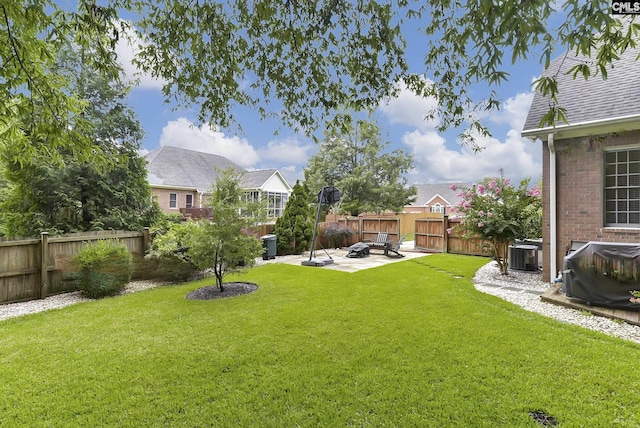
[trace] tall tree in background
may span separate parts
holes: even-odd
[[[348,115],[341,115],[326,129],[324,139],[320,142],[318,153],[311,158],[305,171],[305,182],[312,194],[316,194],[325,186],[330,185],[335,186],[340,190],[342,197],[340,204],[341,211],[356,215],[365,211],[399,211],[414,199],[416,192],[415,187],[408,187],[405,175],[413,165],[412,156],[404,150],[398,149],[389,152],[385,152],[390,143],[382,140],[378,126],[374,122],[359,120],[355,121]]]
[[[288,200],[284,210],[283,215],[277,218],[275,226],[274,233],[277,237],[277,249],[279,254],[300,254],[304,251],[309,249],[310,244],[313,234],[313,229],[315,225],[309,203],[309,198],[304,188],[298,180],[294,186]]]
[[[101,7],[92,0],[80,0],[76,11],[63,10],[50,0],[4,0],[0,8],[0,143],[22,146],[11,153],[17,161],[28,159],[35,150],[29,136],[46,134],[48,147],[72,149],[88,158],[93,155],[88,141],[82,138],[82,104],[51,69],[60,42],[73,39],[79,47],[95,43],[92,58],[99,73],[115,76],[114,44],[127,32],[137,31],[140,48],[135,61],[145,71],[165,80],[164,96],[198,107],[200,120],[226,127],[234,122],[234,105],[254,107],[262,116],[277,116],[290,127],[310,131],[341,106],[367,111],[398,92],[400,83],[420,96],[434,96],[440,105],[436,111],[423,113],[438,116],[442,128],[469,124],[472,131],[486,130],[476,118],[489,116],[483,111],[497,109],[501,103],[494,91],[487,99],[472,99],[474,84],[495,88],[509,78],[505,65],[537,56],[545,67],[553,57],[566,50],[594,58],[593,63],[577,63],[571,72],[577,75],[604,77],[621,52],[637,45],[639,24],[625,26],[612,14],[609,0],[567,0],[561,3],[544,0],[461,0],[427,0],[417,3],[404,0],[338,0],[179,2],[172,0],[114,0]],[[423,38],[416,41],[423,47],[424,68],[417,73],[409,71],[407,46],[402,32],[410,32]],[[554,76],[540,80],[538,87],[555,101],[557,87]],[[552,103],[546,122],[562,119],[562,107]],[[36,104],[42,121],[23,122]],[[125,14],[130,21],[118,20]]]
[[[0,158],[8,185],[3,188],[0,203],[0,214],[3,235],[12,236],[31,236],[42,231],[63,232],[109,229],[139,230],[148,225],[158,213],[151,200],[151,193],[147,180],[145,160],[137,153],[144,133],[134,113],[124,102],[129,88],[119,81],[109,79],[98,73],[84,61],[86,57],[67,47],[61,54],[56,71],[59,76],[67,76],[72,83],[72,90],[86,103],[82,118],[93,126],[85,131],[92,142],[93,149],[107,160],[104,164],[97,164],[78,157],[75,151],[61,149],[56,152],[56,162],[45,156],[49,142],[46,136],[32,143],[40,148],[38,156],[17,161],[5,151]]]
[[[79,0],[77,4],[78,8],[75,12],[62,11],[50,0],[4,0],[0,5],[0,109],[0,154],[7,163],[18,163],[45,156],[49,162],[60,162],[59,153],[71,153],[82,161],[90,160],[95,163],[104,163],[102,155],[95,147],[89,131],[92,126],[82,113],[85,106],[83,99],[74,91],[69,90],[69,81],[57,72],[59,51],[70,43],[91,51],[91,55],[87,55],[86,62],[96,73],[116,79],[120,70],[113,52],[121,30],[114,9],[100,7],[92,1]]]

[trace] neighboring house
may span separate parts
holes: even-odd
[[[162,146],[144,156],[148,163],[148,179],[153,195],[165,212],[181,212],[185,214],[198,211],[194,209],[205,207],[213,185],[216,179],[216,173],[225,169],[232,169],[242,174],[241,186],[253,200],[265,200],[269,217],[273,218],[281,216],[292,189],[287,181],[277,169],[247,171],[238,165],[221,156],[169,146]]]
[[[553,280],[562,268],[563,260],[573,242],[601,241],[606,242],[629,242],[640,243],[640,63],[635,61],[639,49],[628,49],[608,72],[606,81],[599,74],[586,80],[580,76],[575,79],[566,72],[579,63],[594,64],[595,61],[569,53],[554,60],[542,74],[546,76],[557,76],[559,93],[558,105],[566,109],[568,123],[559,123],[552,127],[539,127],[540,120],[554,103],[536,92],[522,132],[525,137],[541,140],[543,145],[543,278],[547,281]]]
[[[425,213],[430,212],[435,213],[450,214],[451,208],[459,202],[461,198],[457,195],[460,190],[452,190],[451,187],[454,184],[459,187],[462,186],[470,187],[472,183],[441,183],[439,184],[416,184],[417,192],[416,200],[412,204],[405,206],[403,211],[406,213]]]

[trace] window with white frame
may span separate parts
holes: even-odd
[[[193,195],[191,194],[187,194],[186,197],[186,208],[192,208],[193,206]]]
[[[620,227],[640,227],[640,147],[614,150],[605,152],[604,179],[604,220],[605,226]]]
[[[267,202],[267,217],[273,218],[280,217],[283,213],[288,197],[288,193],[270,192],[266,192]]]
[[[177,202],[178,198],[177,197],[177,193],[170,193],[169,196],[169,208],[173,208],[173,209],[177,208]]]
[[[288,199],[288,193],[272,192],[248,191],[244,193],[244,198],[247,202],[252,203],[262,202],[266,210],[267,217],[272,218],[278,217],[282,215]]]
[[[260,192],[258,191],[248,191],[244,193],[244,198],[246,202],[251,203],[256,203],[260,201]]]
[[[443,211],[443,206],[439,203],[435,203],[431,208],[431,212],[438,213],[442,213]]]

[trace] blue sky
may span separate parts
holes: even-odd
[[[440,134],[436,129],[437,123],[424,121],[423,118],[436,101],[429,99],[421,99],[404,90],[398,98],[380,104],[375,116],[385,139],[391,142],[391,149],[399,147],[406,149],[413,155],[415,167],[408,176],[409,184],[477,181],[485,177],[498,175],[500,169],[504,169],[505,175],[515,181],[529,176],[535,184],[541,177],[541,144],[519,136],[533,95],[530,84],[542,71],[538,56],[531,56],[528,61],[507,68],[511,75],[507,83],[495,88],[502,102],[501,110],[486,116],[486,123],[493,134],[492,138],[479,138],[479,144],[486,148],[478,153],[460,143],[457,130]],[[140,85],[131,92],[129,100],[146,132],[142,151],[151,151],[163,145],[169,145],[221,155],[248,169],[278,168],[292,184],[303,177],[303,170],[308,160],[316,151],[316,146],[310,138],[297,134],[271,121],[261,121],[257,113],[247,110],[234,112],[244,132],[239,136],[225,129],[219,129],[213,124],[197,125],[195,109],[173,110],[171,104],[165,104],[161,91],[162,82],[140,74]],[[410,62],[414,72],[423,72],[422,58],[425,52],[420,49],[419,40],[415,33],[405,32],[411,53]],[[120,60],[129,76],[137,72],[130,63],[132,47],[122,40],[118,47]],[[474,96],[480,98],[489,94],[489,87],[480,83],[474,89]]]

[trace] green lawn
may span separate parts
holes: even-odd
[[[160,288],[0,322],[0,426],[51,427],[141,426],[230,427],[346,427],[491,427],[538,426],[528,412],[543,411],[567,427],[640,426],[639,345],[548,319],[474,289],[470,278],[488,260],[475,257],[433,255],[350,274],[318,268],[277,264],[254,268],[235,279],[258,283],[258,292],[236,298],[208,301],[186,301],[188,291],[210,284],[213,280]]]

